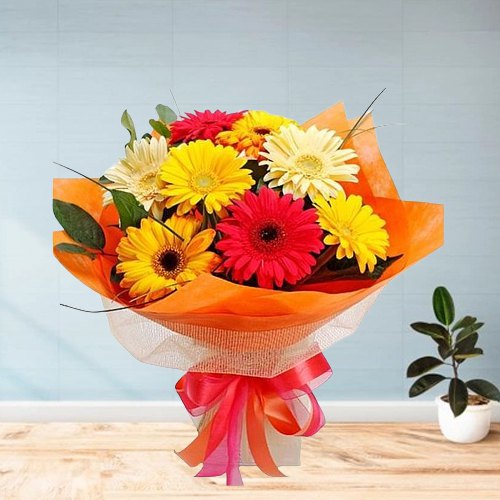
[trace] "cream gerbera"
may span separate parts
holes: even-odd
[[[184,284],[193,280],[202,273],[211,271],[220,263],[220,259],[215,253],[206,251],[211,244],[216,233],[212,228],[199,232],[201,223],[191,216],[178,217],[174,215],[164,223],[184,239],[182,240],[158,222],[148,218],[142,219],[140,228],[131,227],[127,228],[127,236],[122,238],[117,248],[119,262],[117,266],[117,272],[125,274],[120,284],[129,291],[131,298],[140,303],[163,297]]]
[[[277,115],[270,114],[264,111],[250,111],[241,118],[233,123],[231,130],[220,132],[217,136],[217,141],[221,144],[235,148],[237,151],[242,152],[249,158],[259,158],[262,147],[267,135],[273,132],[277,132],[281,126],[298,123],[293,120]]]
[[[161,185],[159,182],[158,174],[161,166],[168,154],[168,148],[166,140],[163,136],[158,139],[153,137],[149,140],[134,141],[133,148],[126,146],[126,158],[120,160],[120,161],[105,172],[104,176],[113,183],[106,186],[111,189],[115,189],[125,191],[130,193],[143,205],[146,210],[150,210],[153,204],[162,202],[164,198],[160,191]]]
[[[313,201],[317,211],[319,224],[328,234],[323,240],[326,245],[337,245],[336,258],[338,259],[355,257],[361,273],[365,273],[367,266],[369,271],[373,271],[378,258],[385,261],[389,244],[389,235],[385,228],[385,221],[374,213],[371,206],[363,204],[361,196],[351,195],[346,198],[344,191],[339,191],[337,197],[327,200],[319,196]]]
[[[294,199],[308,197],[313,201],[319,194],[325,198],[335,197],[338,192],[343,192],[342,182],[357,182],[358,165],[345,163],[357,156],[353,149],[341,149],[342,139],[334,131],[326,129],[319,130],[313,125],[305,131],[294,125],[281,127],[279,132],[268,136],[264,146],[265,151],[260,154],[266,159],[260,163],[268,166],[268,172],[264,178],[271,188],[280,187],[284,194],[292,194]]]
[[[177,205],[177,213],[181,215],[187,213],[201,201],[208,213],[217,213],[237,199],[255,183],[251,175],[251,170],[243,168],[247,160],[238,156],[237,152],[232,148],[214,144],[209,140],[198,140],[173,148],[161,169],[160,177],[167,184],[161,191],[162,195],[166,197],[166,206],[169,208]]]

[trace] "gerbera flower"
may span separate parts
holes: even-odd
[[[255,275],[259,286],[265,288],[281,287],[284,283],[294,284],[309,273],[316,260],[312,253],[319,253],[323,246],[321,239],[322,231],[316,222],[317,216],[314,209],[304,210],[304,200],[293,201],[291,194],[280,197],[277,193],[266,187],[262,187],[257,195],[250,191],[246,192],[243,198],[227,209],[232,213],[217,225],[217,229],[224,235],[215,247],[223,253],[223,267],[231,271],[232,277],[238,282],[245,282]]]
[[[233,201],[239,197],[254,184],[251,174],[251,170],[243,168],[247,160],[238,156],[237,152],[232,148],[214,144],[208,140],[203,141],[195,141],[172,148],[170,154],[162,166],[160,176],[167,184],[161,192],[166,198],[166,204],[167,208],[178,206],[177,211],[179,215],[185,214],[202,201],[208,213],[219,212]]]
[[[294,125],[286,127],[281,127],[280,131],[267,137],[264,146],[265,151],[260,154],[265,158],[260,164],[268,166],[268,173],[264,176],[264,181],[269,181],[269,188],[280,187],[284,194],[292,194],[295,199],[307,196],[313,201],[319,194],[325,198],[334,197],[344,189],[339,182],[358,182],[356,175],[359,171],[359,166],[354,164],[347,164],[346,161],[358,157],[353,149],[340,149],[342,138],[336,135],[334,131],[326,129],[318,130],[314,125],[305,131]]]
[[[183,284],[193,280],[202,273],[212,271],[221,260],[215,253],[206,251],[211,244],[215,235],[215,230],[209,229],[199,232],[201,223],[191,216],[179,217],[174,215],[164,223],[182,237],[183,241],[158,222],[148,218],[142,219],[140,228],[131,227],[127,228],[127,236],[122,238],[117,248],[119,262],[116,272],[125,274],[120,284],[124,288],[129,289],[129,295],[139,303],[163,297]]]
[[[207,110],[203,112],[197,111],[193,113],[186,113],[186,116],[182,117],[178,120],[173,122],[169,125],[171,132],[170,143],[188,142],[200,139],[207,139],[215,142],[217,134],[223,131],[231,129],[232,123],[243,116],[243,112],[228,113],[218,110],[213,112]]]
[[[252,158],[258,158],[267,135],[273,132],[277,132],[282,125],[296,124],[296,121],[277,115],[273,115],[263,111],[249,111],[240,119],[234,122],[231,130],[219,133],[217,137],[217,142],[224,145],[233,147],[240,152],[244,152],[247,157]]]
[[[163,136],[158,139],[153,137],[149,140],[134,141],[133,148],[126,146],[126,158],[122,159],[116,164],[109,169],[103,175],[113,183],[106,185],[110,189],[115,189],[125,191],[134,195],[138,202],[142,204],[146,210],[149,210],[154,203],[162,202],[164,198],[160,191],[161,187],[158,177],[159,171],[168,154],[168,148],[166,140]]]
[[[344,192],[340,191],[335,199],[331,197],[328,201],[319,196],[313,203],[317,209],[319,223],[324,230],[329,233],[324,239],[325,245],[338,245],[336,252],[336,259],[349,258],[355,256],[361,273],[365,272],[367,266],[369,271],[373,271],[378,258],[385,261],[389,244],[389,236],[383,219],[374,213],[371,206],[363,204],[361,196],[351,194],[347,199]]]

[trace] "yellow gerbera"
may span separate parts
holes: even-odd
[[[359,171],[359,166],[354,164],[347,164],[346,161],[358,157],[353,149],[341,149],[342,139],[332,130],[325,129],[319,130],[313,125],[305,131],[294,125],[281,128],[279,132],[268,136],[264,145],[265,151],[261,153],[262,157],[267,158],[259,163],[268,166],[268,173],[264,176],[264,181],[269,181],[269,188],[280,187],[284,194],[292,194],[294,199],[308,197],[313,200],[319,195],[325,198],[335,197],[338,192],[343,192],[343,188],[340,182],[358,182],[356,175]]]
[[[298,123],[293,120],[277,115],[270,114],[264,111],[249,111],[240,119],[234,122],[232,126],[232,130],[220,132],[217,136],[217,141],[221,144],[235,148],[238,152],[244,152],[247,157],[252,158],[258,158],[267,135],[271,133],[279,130],[281,126]]]
[[[199,232],[201,223],[192,216],[179,217],[174,215],[164,223],[184,239],[182,240],[158,222],[148,218],[142,219],[140,228],[131,227],[127,228],[127,236],[122,238],[117,248],[119,262],[117,266],[117,272],[125,274],[120,283],[122,287],[129,289],[129,295],[139,303],[163,297],[185,283],[193,280],[202,273],[212,271],[221,260],[215,253],[206,251],[212,242],[216,232],[212,229],[207,229]]]
[[[165,138],[161,137],[157,139],[153,137],[149,140],[143,139],[139,141],[134,141],[133,148],[126,146],[126,158],[122,159],[116,164],[109,169],[103,175],[113,183],[107,186],[111,189],[115,189],[125,191],[134,195],[138,202],[142,204],[146,210],[150,210],[153,204],[158,204],[163,201],[164,197],[160,192],[161,185],[157,176],[159,172],[160,167],[165,160],[168,154],[168,146]]]
[[[336,198],[325,199],[320,196],[313,201],[318,213],[318,221],[321,227],[329,233],[323,240],[326,245],[338,245],[336,252],[336,259],[349,258],[355,256],[361,273],[365,273],[366,267],[372,272],[378,259],[386,260],[389,243],[389,235],[385,228],[385,221],[374,213],[371,206],[363,204],[361,196],[351,194],[347,199],[344,192],[340,190]]]
[[[231,204],[233,200],[237,199],[255,183],[251,175],[251,170],[243,168],[247,160],[238,156],[237,152],[232,148],[214,144],[208,140],[198,140],[170,149],[170,154],[162,166],[160,176],[167,184],[161,192],[166,198],[166,204],[167,208],[178,205],[177,211],[179,215],[185,214],[202,201],[208,213],[219,212],[225,207]]]

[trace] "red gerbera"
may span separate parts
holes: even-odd
[[[199,139],[204,140],[208,139],[214,142],[216,137],[221,131],[230,130],[233,123],[243,116],[243,112],[228,113],[218,110],[212,112],[208,110],[203,112],[197,111],[193,113],[186,113],[186,116],[182,117],[178,120],[170,124],[171,135],[170,142],[174,144],[181,142],[188,142]]]
[[[261,288],[273,288],[274,283],[280,288],[284,282],[294,284],[309,273],[316,260],[312,253],[319,253],[323,247],[321,229],[317,222],[317,215],[314,209],[304,209],[304,199],[293,200],[292,194],[280,196],[274,191],[266,187],[262,187],[257,195],[250,191],[246,192],[242,200],[237,201],[228,208],[231,214],[216,226],[223,236],[216,246],[223,256],[223,268],[230,270],[234,280],[241,283],[256,275],[258,284]]]

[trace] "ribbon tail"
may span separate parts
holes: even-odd
[[[263,472],[269,476],[278,477],[286,477],[278,468],[274,460],[267,444],[267,440],[264,426],[265,416],[260,397],[254,392],[250,398],[247,405],[246,420],[247,424],[246,428],[249,447],[256,464]]]

